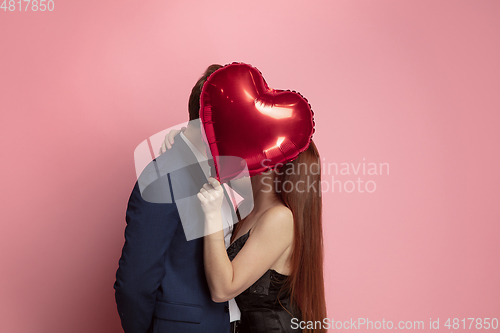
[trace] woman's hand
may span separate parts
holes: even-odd
[[[206,216],[211,216],[221,214],[221,210],[223,198],[224,195],[222,185],[214,178],[210,177],[207,184],[204,184],[197,196],[200,201],[202,209]]]
[[[172,129],[174,130],[172,130],[166,135],[161,147],[160,148],[159,153],[160,155],[164,153],[167,150],[171,149],[172,145],[174,142],[174,137],[185,130],[186,130],[186,127],[183,127],[179,130]]]

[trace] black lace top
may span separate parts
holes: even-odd
[[[279,273],[270,268],[266,273],[247,289],[235,298],[238,306],[241,312],[241,323],[238,327],[240,333],[267,333],[300,332],[300,330],[291,328],[297,326],[292,324],[300,321],[300,312],[292,308],[289,295],[282,287],[288,276]],[[250,231],[239,238],[232,243],[227,250],[228,256],[231,261],[234,259],[246,242],[250,235]],[[292,322],[293,317],[298,318]]]

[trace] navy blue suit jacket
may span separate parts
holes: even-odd
[[[153,161],[146,167],[135,186],[129,199],[126,217],[125,242],[116,275],[115,296],[118,310],[125,333],[150,333],[197,332],[230,333],[230,322],[227,302],[217,303],[212,301],[206,279],[203,262],[203,237],[187,241],[175,201],[179,198],[196,195],[206,179],[192,152],[182,138],[177,135],[173,147]]]

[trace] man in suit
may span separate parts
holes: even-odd
[[[190,122],[185,131],[177,136],[172,148],[151,162],[140,175],[129,199],[126,216],[125,242],[119,264],[114,285],[116,302],[124,333],[150,333],[197,332],[230,333],[234,328],[234,324],[239,318],[239,312],[234,301],[218,303],[212,301],[205,275],[203,261],[203,214],[195,195],[207,181],[208,163],[203,161],[205,146],[201,137],[199,117],[199,99],[203,83],[221,65],[211,65],[206,71],[193,88],[189,101],[189,110]],[[228,225],[225,229],[226,245],[228,247],[235,216],[234,209],[226,194],[226,202],[223,206],[223,218]]]

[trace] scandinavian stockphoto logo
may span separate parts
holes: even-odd
[[[184,123],[173,126],[153,135],[139,144],[134,151],[134,159],[138,186],[143,200],[152,203],[160,204],[175,203],[186,237],[187,241],[207,235],[204,220],[204,215],[197,195],[203,185],[208,182],[207,178],[213,174],[212,164],[209,148],[202,152],[197,149],[185,135],[179,134],[175,137],[172,149],[162,153],[160,149],[167,135],[172,131],[176,131],[189,124],[191,129],[201,129],[199,120],[195,120],[190,123]],[[226,228],[231,228],[233,223],[238,222],[238,217],[235,213],[237,208],[241,219],[247,216],[253,208],[253,194],[246,164],[242,158],[230,156],[218,156],[218,163],[224,165],[240,165],[241,172],[230,180],[222,185],[225,191],[225,198],[222,209],[223,215],[223,223],[219,229],[210,227],[210,232],[219,231]],[[191,131],[197,140],[202,141],[203,132]]]
[[[374,193],[377,189],[377,184],[376,180],[381,176],[389,176],[389,163],[383,162],[384,163],[367,162],[363,156],[362,161],[348,163],[326,162],[325,158],[320,162],[307,164],[302,162],[283,164],[277,165],[274,171],[278,176],[286,175],[284,176],[294,175],[303,177],[294,177],[295,180],[287,179],[292,177],[283,177],[283,183],[279,182],[278,177],[274,177],[270,183],[269,179],[263,178],[262,182],[265,189],[278,192],[282,191],[286,192],[299,191],[297,192],[312,191],[316,191],[336,193]],[[264,160],[261,165],[266,166],[269,160]],[[321,181],[318,177],[321,172]],[[268,173],[268,178],[272,176]]]
[[[364,156],[361,161],[353,162],[344,162],[340,163],[332,162],[326,162],[324,158],[321,167],[323,175],[321,183],[322,192],[343,193],[374,193],[377,189],[377,184],[376,180],[381,176],[389,176],[389,163],[383,162],[367,162]]]

